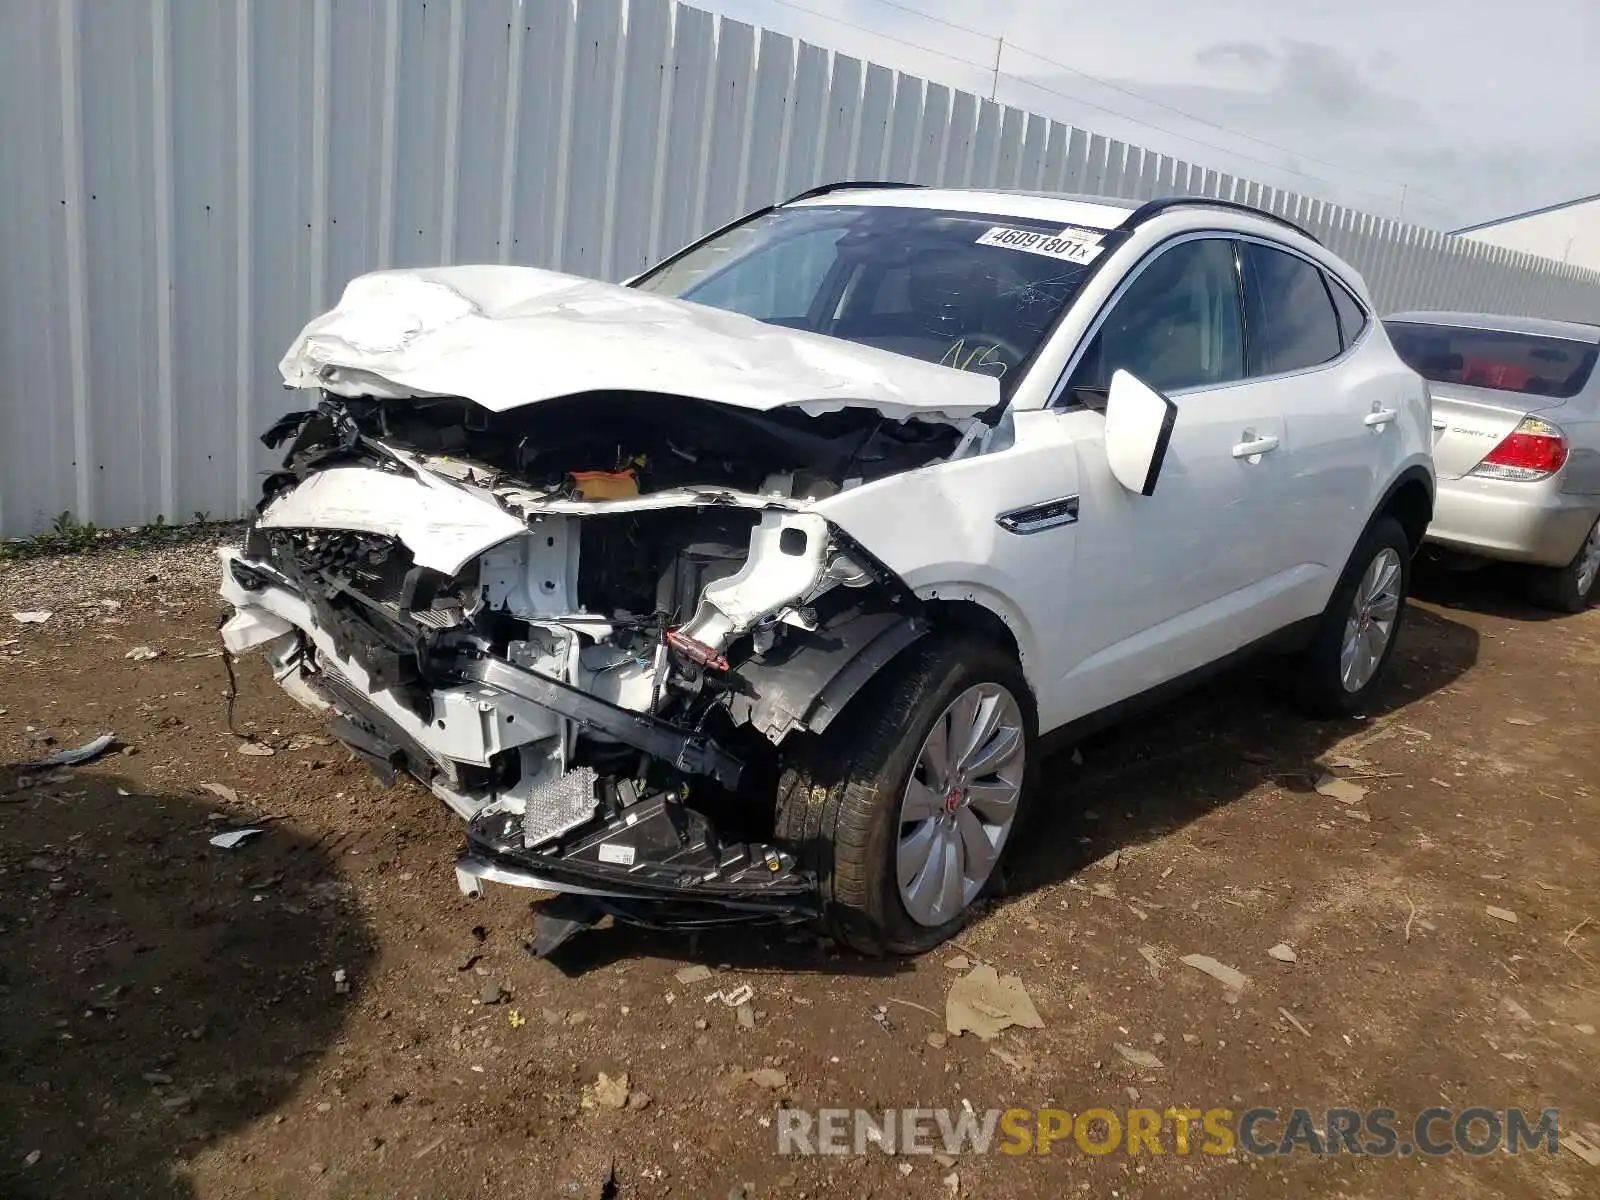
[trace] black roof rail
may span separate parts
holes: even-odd
[[[1320,245],[1320,240],[1303,227],[1275,213],[1239,202],[1205,197],[1185,197],[1180,196],[1154,199],[1144,203],[1130,213],[1120,228],[1130,230],[1160,214],[1181,207],[1208,207],[1243,213],[1261,218],[1284,226]]]
[[[924,188],[928,185],[902,181],[838,181],[822,184],[806,190],[778,203],[779,207],[806,199],[842,190],[885,189],[901,189]]]

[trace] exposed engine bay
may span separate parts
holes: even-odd
[[[330,719],[331,729],[388,783],[403,769],[423,782],[469,824],[457,881],[473,894],[485,879],[564,892],[600,912],[651,924],[808,916],[816,890],[795,849],[774,836],[773,801],[787,739],[819,734],[870,677],[929,626],[921,604],[889,570],[809,505],[861,483],[949,459],[963,442],[962,422],[891,418],[869,407],[761,410],[641,391],[561,397],[498,413],[462,397],[344,398],[325,393],[318,408],[285,416],[263,438],[286,455],[267,482],[242,553],[227,551],[222,594],[236,609],[222,630],[229,651],[263,648],[281,685]]]

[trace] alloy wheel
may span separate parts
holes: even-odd
[[[908,915],[921,926],[937,926],[950,921],[975,900],[989,878],[1010,833],[1018,808],[1025,773],[1026,742],[1022,712],[1014,696],[1002,685],[981,682],[955,697],[934,723],[920,748],[899,807],[895,863],[900,897]]]
[[[1403,567],[1399,552],[1385,545],[1376,555],[1364,573],[1356,590],[1346,623],[1340,658],[1341,683],[1348,693],[1360,692],[1372,679],[1392,638],[1400,607]]]

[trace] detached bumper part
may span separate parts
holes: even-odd
[[[467,896],[480,895],[483,881],[593,898],[610,915],[639,924],[664,927],[778,919],[800,920],[816,914],[814,878],[800,869],[789,852],[763,843],[723,843],[708,819],[672,793],[661,793],[633,803],[611,818],[567,837],[560,851],[528,849],[523,816],[489,807],[468,822],[468,851],[456,864],[458,884]]]

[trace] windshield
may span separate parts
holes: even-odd
[[[773,210],[718,236],[636,283],[640,289],[744,314],[770,324],[823,334],[1000,379],[1007,392],[1083,281],[1107,231],[1033,220],[884,206],[803,206]]]
[[[1594,367],[1600,346],[1557,337],[1415,322],[1384,322],[1393,345],[1406,364],[1430,381],[1469,385],[1526,394],[1570,398],[1582,389]]]

